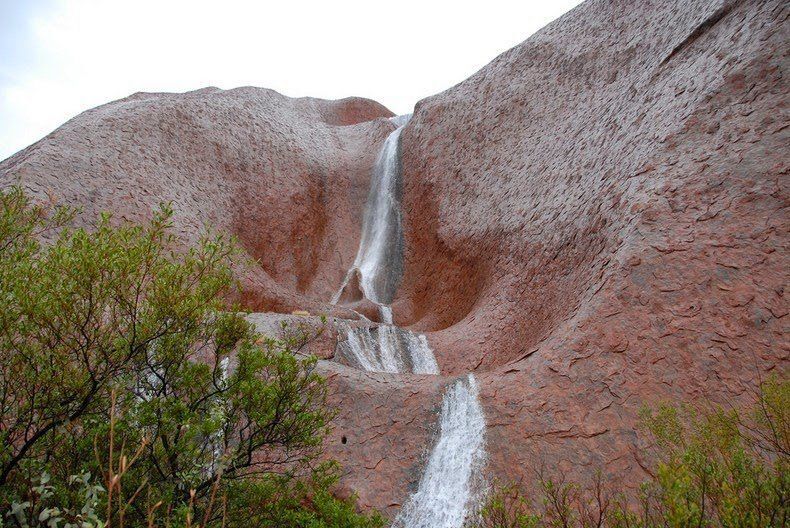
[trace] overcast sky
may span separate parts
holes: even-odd
[[[532,33],[578,4],[579,0],[464,1],[406,0],[315,1],[163,0],[0,0],[0,160],[36,141],[79,112],[138,91],[187,91],[210,85],[227,89],[247,85],[269,87],[289,96],[314,96],[333,99],[354,95],[373,98],[397,113],[408,113],[417,100],[443,90],[468,77],[500,53],[526,39]]]

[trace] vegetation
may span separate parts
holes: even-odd
[[[643,426],[655,439],[657,452],[652,478],[642,486],[638,493],[618,492],[606,483],[599,472],[588,486],[566,480],[562,475],[550,477],[540,471],[535,488],[539,493],[530,497],[521,485],[499,485],[489,497],[480,517],[468,523],[473,528],[588,528],[605,526],[619,528],[696,527],[785,527],[789,521],[790,503],[790,382],[773,378],[762,384],[754,406],[747,412],[717,408],[702,413],[684,405],[665,404],[654,410],[644,410],[641,415]]]
[[[171,209],[165,205],[145,226],[117,223],[105,215],[92,230],[65,228],[75,212],[32,205],[20,189],[0,192],[0,509],[5,526],[91,527],[106,526],[381,526],[381,518],[357,515],[353,503],[336,499],[330,492],[339,475],[335,465],[317,462],[333,412],[326,406],[326,383],[315,371],[316,359],[293,352],[304,344],[304,335],[296,331],[279,340],[261,337],[228,300],[236,288],[231,269],[237,256],[233,241],[218,235],[205,235],[192,250],[178,252],[170,230]]]

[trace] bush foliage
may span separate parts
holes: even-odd
[[[304,337],[292,334],[280,340],[261,337],[228,300],[235,287],[231,266],[238,256],[233,240],[217,235],[206,235],[189,251],[177,251],[170,229],[171,207],[163,206],[146,225],[118,223],[105,214],[91,230],[65,228],[74,211],[33,205],[19,188],[0,192],[0,503],[8,526],[249,526],[252,518],[257,526],[378,526],[381,519],[356,515],[353,503],[337,500],[329,493],[338,476],[335,465],[316,462],[333,413],[326,405],[326,381],[315,372],[315,358],[295,353]]]
[[[641,414],[642,425],[655,441],[656,451],[652,477],[637,493],[617,490],[598,473],[589,486],[567,481],[564,476],[539,473],[536,494],[530,495],[520,485],[500,485],[490,494],[480,517],[467,523],[474,528],[587,528],[607,526],[617,528],[707,527],[733,527],[754,528],[787,526],[790,509],[790,383],[783,378],[771,378],[762,384],[751,409],[743,411],[718,407],[704,411],[695,410],[687,405],[664,404],[655,409],[644,409]]]

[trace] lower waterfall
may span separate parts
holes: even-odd
[[[393,524],[393,528],[461,528],[468,516],[474,514],[484,487],[481,470],[486,458],[484,446],[485,420],[479,400],[477,382],[473,375],[469,374],[466,379],[460,379],[448,388],[443,399],[438,440],[431,453],[417,491],[404,506]]]

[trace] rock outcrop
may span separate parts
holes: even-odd
[[[590,0],[501,56],[465,82],[419,103],[402,135],[406,253],[404,281],[394,304],[395,321],[426,332],[444,374],[477,371],[489,427],[490,471],[501,477],[521,478],[545,463],[577,475],[594,467],[631,485],[644,479],[634,424],[639,406],[665,397],[735,402],[767,371],[787,368],[788,215],[788,177],[787,48],[790,10],[785,2],[753,1],[631,2]]]
[[[325,307],[351,263],[358,243],[361,215],[378,146],[395,127],[386,118],[393,114],[377,102],[359,98],[330,101],[309,98],[291,99],[267,89],[246,87],[225,91],[213,87],[183,94],[139,93],[80,114],[43,139],[0,164],[1,185],[19,182],[36,198],[82,207],[81,222],[93,221],[101,211],[111,211],[118,219],[143,220],[162,202],[173,202],[175,230],[187,244],[197,239],[206,226],[235,235],[253,262],[242,271],[245,304],[251,309],[289,312],[295,309],[319,310]]]
[[[583,478],[599,467],[607,477],[634,488],[645,478],[644,439],[635,428],[639,407],[662,399],[707,400],[730,404],[750,397],[760,375],[788,368],[786,285],[788,281],[788,151],[787,76],[788,6],[781,2],[623,2],[590,0],[503,55],[467,80],[439,95],[420,101],[402,135],[405,266],[401,287],[393,304],[395,322],[426,333],[444,375],[476,371],[488,425],[489,473],[503,479],[531,479],[542,466]],[[380,395],[351,404],[360,418],[344,412],[342,429],[367,431],[348,481],[366,500],[381,507],[389,504],[367,491],[369,482],[395,478],[389,500],[402,504],[420,473],[394,455],[392,442],[415,441],[413,453],[425,453],[435,432],[436,415],[424,417],[425,394],[402,397],[416,385],[381,379]],[[435,413],[441,399],[438,391],[430,397]]]
[[[738,404],[767,371],[786,371],[789,350],[785,288],[790,278],[788,198],[788,4],[779,0],[726,0],[658,1],[589,0],[453,88],[419,102],[401,137],[404,271],[392,305],[395,323],[427,334],[442,376],[363,372],[328,359],[320,362],[340,411],[326,449],[344,464],[343,488],[360,496],[360,504],[395,514],[417,485],[435,435],[443,391],[458,376],[475,371],[487,424],[488,472],[497,478],[530,478],[542,465],[581,478],[600,467],[606,477],[634,487],[644,478],[643,439],[635,427],[639,406],[665,398],[701,399]],[[356,254],[371,170],[381,144],[394,127],[385,108],[368,100],[288,99],[268,90],[245,88],[224,92],[213,88],[185,94],[139,94],[84,113],[0,165],[2,185],[19,180],[35,195],[85,207],[87,219],[104,209],[131,220],[145,218],[160,200],[173,200],[179,233],[189,242],[206,222],[237,235],[250,256],[259,261],[244,274],[246,306],[259,311],[325,310]],[[355,298],[344,313],[374,310]],[[330,358],[333,343],[323,339],[314,350]]]

